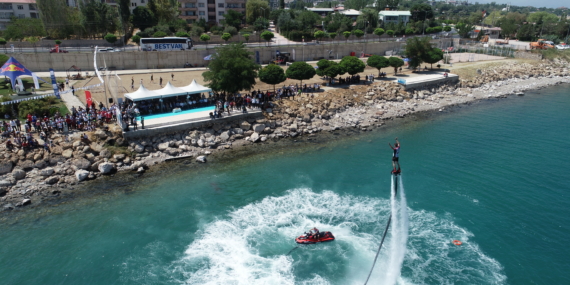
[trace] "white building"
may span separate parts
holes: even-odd
[[[0,0],[0,30],[5,30],[7,25],[12,17],[23,18],[39,18],[39,12],[35,0]]]
[[[411,16],[411,12],[409,11],[380,11],[379,14],[379,20],[383,23],[393,23],[397,24],[401,22],[405,23],[406,25],[409,21]]]

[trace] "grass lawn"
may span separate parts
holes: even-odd
[[[3,82],[0,79],[0,95],[9,95],[16,93],[10,88],[11,84],[10,83],[10,79],[6,77]],[[32,87],[34,87],[33,79],[30,76],[25,78],[21,78],[25,88],[25,90],[31,90]],[[40,88],[35,91],[49,91],[53,90],[51,83],[46,83],[38,79],[39,84]],[[58,83],[65,82],[65,78],[57,78],[56,80]],[[51,78],[41,78],[47,82],[51,82]],[[21,99],[21,98],[13,96],[14,99]],[[23,99],[27,96],[22,96]],[[29,96],[34,96],[32,95],[26,95]]]

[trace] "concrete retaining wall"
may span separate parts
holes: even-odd
[[[104,60],[108,67],[118,70],[141,69],[182,68],[186,62],[196,65],[207,65],[208,61],[202,59],[208,55],[216,52],[213,48],[208,50],[170,51],[166,52],[128,52],[98,53],[98,67],[104,66]],[[310,61],[322,57],[328,57],[329,53],[336,58],[341,58],[355,52],[358,56],[362,53],[383,55],[386,51],[403,49],[405,42],[371,42],[348,44],[341,43],[317,45],[273,47],[249,47],[250,52],[258,52],[261,63],[268,63],[274,56],[277,50],[281,52],[290,52],[296,61]],[[51,68],[57,71],[64,71],[74,65],[85,71],[94,70],[93,53],[75,53],[71,52],[66,54],[46,53],[11,54],[30,70],[38,72],[47,71]],[[449,41],[451,39],[439,39],[432,42]]]

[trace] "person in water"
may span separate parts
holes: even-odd
[[[394,173],[396,171],[400,171],[399,158],[400,144],[397,137],[396,136],[395,141],[396,141],[394,147],[389,143],[389,145],[392,149],[393,150],[393,154],[392,161]],[[397,169],[396,167],[397,165]]]

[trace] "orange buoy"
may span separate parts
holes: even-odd
[[[462,242],[458,240],[454,240],[453,243],[453,244],[457,246],[462,245]]]

